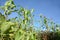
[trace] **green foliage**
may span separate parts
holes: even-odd
[[[37,40],[36,37],[36,32],[33,28],[33,24],[32,26],[31,21],[32,19],[31,18],[32,14],[31,16],[31,11],[21,7],[21,8],[17,10],[15,9],[16,7],[13,1],[14,0],[9,0],[11,1],[7,1],[4,6],[1,6],[1,8],[4,12],[4,14],[3,16],[1,12],[0,17],[0,32],[1,30],[0,35],[1,33],[0,37],[1,35],[0,39],[3,40]],[[8,19],[8,17],[12,12],[16,12],[18,15],[18,17],[14,18]],[[22,18],[23,15],[23,20]]]
[[[40,24],[42,24],[41,27],[46,29],[45,30],[45,31],[50,32],[50,31],[55,32],[57,31],[57,27],[59,30],[60,26],[59,25],[55,23],[50,19],[49,19],[42,15],[40,15],[40,21],[41,19]],[[43,31],[42,29],[41,31]]]
[[[13,0],[10,0],[6,2],[4,6],[0,6],[0,9],[2,9],[4,13],[2,14],[2,12],[0,13],[0,40],[41,40],[41,37],[40,36],[41,36],[41,31],[44,31],[40,29],[37,32],[36,29],[34,28],[34,24],[33,24],[33,16],[32,13],[34,10],[32,9],[32,10],[28,10],[22,7],[20,7],[20,9],[17,9],[17,6],[14,3]],[[46,32],[50,32],[52,30],[54,32],[56,31],[56,32],[59,32],[60,30],[58,29],[60,27],[59,25],[57,25],[53,22],[51,20],[47,19],[45,16],[43,16],[42,15],[39,17],[42,19],[40,22],[43,22],[41,23],[42,24],[40,28],[42,27],[43,28],[43,26],[47,29],[45,30]],[[14,18],[9,18],[8,16],[13,13],[12,12],[16,12],[18,14],[18,16]],[[59,33],[57,34],[60,35]],[[40,32],[40,35],[39,32]],[[49,25],[49,24],[51,24]],[[57,30],[59,30],[57,31]],[[56,27],[56,28],[55,28]],[[41,30],[41,31],[40,30]],[[38,38],[37,37],[38,37]]]

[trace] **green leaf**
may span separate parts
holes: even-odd
[[[14,25],[14,23],[10,22],[5,22],[1,24],[1,33],[5,33],[8,29],[9,30],[11,25]]]

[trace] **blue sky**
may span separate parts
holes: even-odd
[[[33,7],[34,11],[33,14],[35,15],[34,19],[38,20],[39,18],[39,14],[42,14],[48,18],[53,20],[55,23],[59,23],[60,25],[60,0],[14,0],[14,1],[16,5],[20,5],[25,8],[30,9],[32,9]],[[4,5],[4,4],[6,0],[0,0],[0,5]],[[18,15],[14,14],[13,13],[13,17]]]

